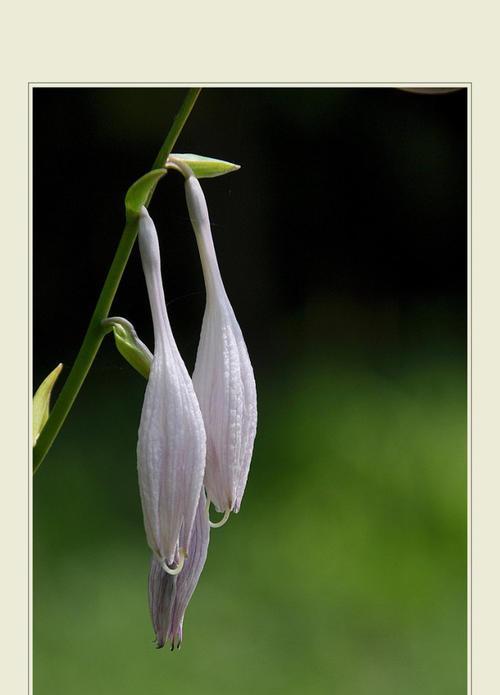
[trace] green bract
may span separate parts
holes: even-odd
[[[125,204],[127,209],[135,213],[139,214],[141,210],[142,206],[144,206],[159,180],[166,174],[166,169],[155,169],[150,171],[136,181],[128,190],[125,199]]]
[[[169,159],[174,160],[179,160],[185,163],[192,171],[196,178],[210,178],[220,176],[240,169],[240,165],[222,160],[212,158],[189,153],[185,154],[172,153]]]
[[[50,398],[53,387],[62,369],[63,365],[59,364],[44,380],[37,390],[33,398],[32,439],[32,446],[34,447],[41,432],[47,421],[49,416]]]
[[[102,322],[105,327],[111,327],[113,331],[116,346],[119,352],[129,364],[145,378],[148,379],[149,375],[152,358],[152,354],[144,343],[139,338],[132,324],[124,318],[118,317],[111,317]]]

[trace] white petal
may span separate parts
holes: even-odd
[[[139,430],[138,451],[138,472],[145,527],[149,545],[158,558],[170,565],[178,561],[180,548],[187,551],[203,479],[205,463],[205,432],[201,413],[191,380],[175,343],[169,322],[163,293],[158,242],[154,225],[144,207],[139,226],[139,243],[153,319],[155,340],[154,355],[145,395]]]
[[[253,450],[257,419],[256,387],[252,368],[243,336],[224,288],[217,262],[204,195],[197,179],[191,177],[186,180],[186,196],[191,219],[196,235],[206,285],[207,299],[193,379],[193,383],[204,419],[207,438],[207,459],[205,475],[205,485],[208,495],[219,511],[238,511],[246,484]]]

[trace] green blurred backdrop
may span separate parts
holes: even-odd
[[[135,469],[135,445],[145,383],[105,344],[65,426],[34,481],[34,687],[36,695],[228,694],[266,693],[450,695],[466,692],[466,159],[465,91],[433,97],[388,90],[216,90],[203,92],[178,148],[242,162],[242,172],[205,185],[223,274],[254,363],[259,397],[258,432],[250,477],[240,514],[212,534],[207,564],[186,615],[181,651],[155,650],[147,605],[148,552],[144,536]],[[120,232],[123,190],[150,164],[182,96],[182,90],[37,89],[33,122],[35,163],[34,272],[35,384],[60,360],[70,365]],[[188,366],[192,368],[203,307],[202,280],[178,181],[170,183],[170,206],[155,198],[156,220],[171,231],[162,238],[172,322]],[[151,346],[151,328],[137,254],[132,256],[115,309],[132,320]],[[61,201],[56,214],[46,191],[56,187]],[[81,167],[67,176],[76,151]]]

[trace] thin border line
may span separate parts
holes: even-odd
[[[87,82],[75,83],[60,81],[53,82],[28,82],[28,85],[39,87],[49,87],[55,85],[61,85],[71,87],[85,87],[90,88],[100,85],[112,88],[118,85],[133,86],[155,85],[167,88],[173,85],[183,87],[199,86],[201,85],[209,87],[215,85],[230,88],[252,85],[259,86],[264,85],[278,88],[282,87],[297,86],[307,87],[313,85],[328,88],[333,88],[344,85],[348,88],[354,85],[365,87],[401,86],[406,87],[434,85],[445,87],[451,85],[455,85],[459,87],[467,88],[473,84],[469,82],[436,81],[406,82],[402,81],[396,82],[280,82],[237,82],[233,83],[229,82],[171,82],[167,83],[159,82]]]
[[[472,394],[472,377],[473,367],[472,350],[473,337],[472,325],[473,321],[472,298],[472,178],[472,83],[468,90],[468,149],[467,153],[468,165],[468,254],[469,261],[468,266],[468,350],[469,357],[468,402],[469,413],[468,420],[468,475],[469,479],[468,492],[468,595],[469,602],[468,619],[468,629],[469,647],[468,662],[470,695],[472,695],[473,667],[473,642],[472,619],[473,595],[473,574],[472,567],[473,541],[473,492],[472,443],[472,419],[473,415]]]
[[[473,584],[472,573],[472,556],[473,552],[472,533],[472,488],[473,484],[472,465],[472,288],[472,82],[450,81],[389,82],[237,82],[92,82],[26,82],[28,93],[28,306],[28,346],[32,348],[31,316],[32,302],[32,202],[32,169],[31,171],[33,136],[32,130],[33,120],[33,88],[49,88],[53,86],[83,88],[104,87],[112,89],[118,85],[128,87],[148,87],[155,86],[162,88],[198,86],[234,88],[249,86],[261,86],[278,88],[287,87],[307,88],[312,86],[327,88],[361,86],[362,88],[405,87],[436,85],[444,87],[454,85],[467,89],[467,115],[468,141],[467,152],[468,184],[467,188],[468,204],[467,224],[468,264],[468,280],[467,284],[468,316],[467,326],[468,334],[468,381],[467,385],[468,397],[468,445],[467,449],[468,459],[467,473],[468,479],[467,504],[468,511],[467,526],[467,575],[468,583],[467,598],[468,602],[467,619],[468,649],[467,662],[468,674],[467,683],[469,695],[472,695],[472,656],[473,652],[472,627]],[[33,487],[31,433],[32,429],[32,395],[33,387],[32,352],[31,348],[28,357],[29,370],[28,379],[29,388],[28,403],[28,442],[30,442],[28,461],[28,672],[28,695],[32,694],[33,660],[31,619],[32,615],[32,521]]]
[[[33,386],[33,372],[32,355],[33,351],[31,326],[32,320],[31,312],[32,306],[31,298],[32,294],[32,249],[31,245],[32,231],[32,189],[31,180],[32,144],[33,140],[31,131],[32,119],[32,89],[28,83],[28,182],[28,227],[27,234],[28,256],[28,345],[31,349],[28,356],[29,367],[28,380],[28,385],[30,396],[28,400],[28,440],[31,444],[32,432],[32,411],[31,413]],[[27,675],[28,693],[32,693],[32,631],[31,627],[32,621],[32,598],[33,594],[32,587],[32,508],[33,504],[32,495],[32,445],[29,449],[28,466],[28,577],[27,583],[28,597],[28,670]]]

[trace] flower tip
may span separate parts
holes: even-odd
[[[153,640],[156,649],[161,649],[164,647],[166,639],[165,634],[160,631],[158,631],[155,636]]]
[[[170,650],[172,653],[175,649],[179,650],[181,646],[182,642],[182,627],[180,624],[176,631],[168,637],[170,644]]]

